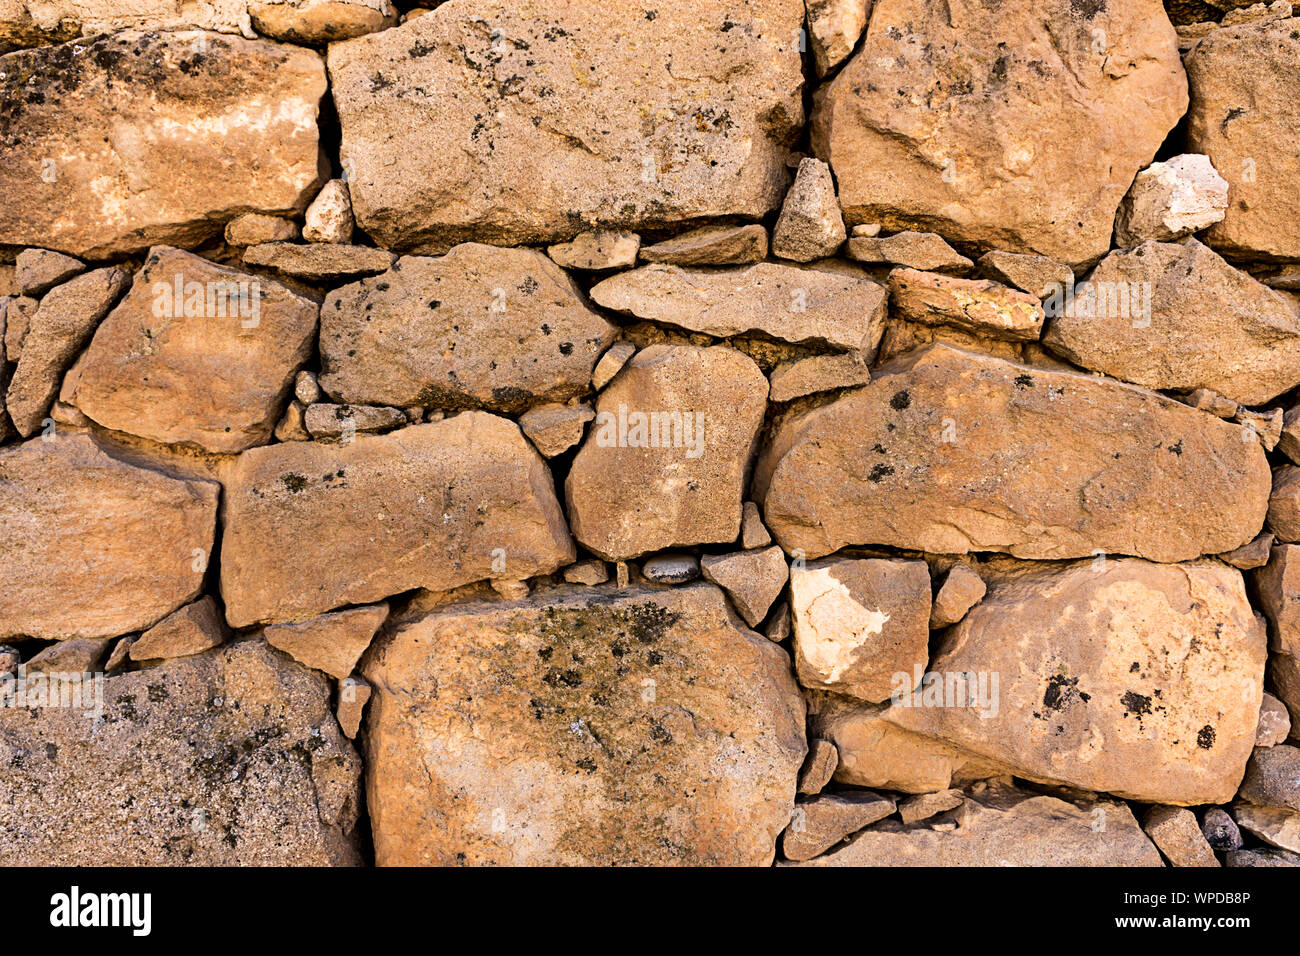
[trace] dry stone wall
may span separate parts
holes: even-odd
[[[399,0],[0,0],[0,864],[513,865],[1300,865],[1300,25],[1289,4],[948,0],[450,0],[420,8]]]

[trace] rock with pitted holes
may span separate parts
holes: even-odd
[[[440,591],[496,576],[516,581],[552,571],[574,560],[575,552],[546,467],[513,422],[482,412],[469,412],[435,423],[414,425],[382,435],[358,435],[349,443],[291,442],[245,451],[225,483],[225,517],[221,556],[221,590],[229,623],[235,627],[306,620],[343,605],[366,603],[418,587]]]
[[[322,182],[317,117],[326,82],[324,63],[318,53],[302,48],[205,32],[141,32],[130,30],[64,44],[19,51],[0,57],[0,100],[11,106],[0,123],[0,193],[8,197],[0,210],[0,245],[41,246],[88,259],[105,259],[162,243],[191,248],[222,232],[226,222],[247,211],[289,216],[302,210]]]
[[[146,628],[199,595],[213,540],[220,486],[210,481],[180,480],[109,457],[88,435],[54,435],[50,441],[40,438],[0,450],[0,553],[0,638],[29,637],[50,640],[111,637]]]
[[[330,684],[256,641],[242,641],[202,654],[162,662],[148,669],[111,675],[102,682],[103,713],[95,720],[92,707],[0,708],[0,758],[7,770],[0,778],[0,840],[11,865],[117,866],[236,865],[361,865],[362,858],[356,825],[361,804],[361,764],[330,711]]]
[[[449,409],[476,407],[514,413],[543,402],[563,402],[587,392],[596,361],[615,338],[618,329],[584,303],[580,290],[558,265],[538,251],[464,243],[440,258],[404,256],[388,272],[335,290],[327,296],[321,310],[322,389],[339,402],[403,407],[413,405]]]
[[[734,216],[757,219],[779,206],[790,178],[784,162],[803,122],[800,34],[804,13],[802,0],[656,0],[651,11],[639,0],[555,0],[539,6],[510,0],[477,0],[470,15],[464,4],[445,5],[393,29],[329,47],[331,88],[342,129],[340,156],[349,176],[358,224],[383,247],[436,254],[467,240],[513,245],[560,242],[595,227],[641,231]]]
[[[574,536],[593,553],[607,560],[622,561],[665,549],[734,542],[740,532],[745,479],[766,409],[767,383],[757,365],[744,354],[726,347],[654,345],[637,352],[597,399],[597,414],[567,476],[565,488],[567,511]]]
[[[313,243],[348,243],[352,241],[354,225],[347,183],[343,180],[335,179],[327,182],[307,208],[302,233],[304,240]]]
[[[1180,867],[1217,867],[1221,865],[1202,832],[1194,813],[1186,808],[1158,805],[1150,808],[1142,820],[1143,829],[1173,866]]]
[[[885,720],[1011,768],[1017,776],[1150,802],[1187,805],[1228,802],[1236,792],[1253,747],[1262,695],[1267,638],[1249,603],[1241,573],[1212,560],[1173,566],[1123,558],[1055,566],[1014,567],[990,577],[986,598],[949,632],[929,666],[937,675],[985,675],[992,705],[930,706],[923,690],[889,708]]]
[[[796,778],[805,753],[804,708],[783,650],[738,624],[717,587],[699,583],[675,589],[560,587],[521,601],[453,605],[390,627],[368,654],[362,670],[374,689],[367,718],[367,794],[378,864],[638,865],[665,864],[767,865],[794,808]]]
[[[1187,84],[1177,50],[1177,38],[1158,0],[1110,0],[1106,4],[1056,0],[1035,4],[950,6],[945,0],[876,0],[863,44],[834,80],[818,92],[812,124],[812,150],[832,166],[848,223],[879,222],[889,231],[913,229],[988,248],[1047,255],[1072,265],[1096,260],[1109,249],[1116,210],[1139,169],[1147,165],[1187,107]]]
[[[1134,554],[1160,561],[1177,561],[1230,550],[1256,537],[1268,507],[1270,469],[1258,441],[1243,442],[1240,428],[1143,389],[1076,373],[1030,367],[937,344],[901,357],[874,371],[872,382],[825,405],[781,418],[755,469],[754,498],[762,503],[768,527],[787,552],[800,548],[812,559],[851,544],[881,544],[942,554],[995,551],[1042,559],[1082,557],[1097,551]]]
[[[1230,815],[1220,807],[1210,807],[1204,813],[1201,824],[1202,834],[1213,850],[1228,851],[1239,849],[1243,844],[1239,828]]]
[[[269,441],[299,367],[312,355],[317,327],[317,305],[276,282],[238,271],[171,247],[153,247],[127,294],[99,326],[64,389],[62,398],[104,427],[165,444],[186,444],[217,453],[234,453]]]
[[[78,259],[45,249],[25,249],[16,256],[14,280],[21,295],[38,297],[54,286],[66,281],[86,270],[86,265]]]

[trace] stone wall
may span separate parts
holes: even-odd
[[[416,10],[385,0],[0,0],[0,862],[23,864],[1014,864],[1295,866],[1300,860],[1300,65],[1300,23],[1288,4],[1139,0],[455,0]]]

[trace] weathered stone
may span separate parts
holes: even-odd
[[[86,265],[81,260],[45,249],[26,249],[19,253],[15,261],[15,279],[18,294],[27,296],[38,297],[51,288],[86,271]]]
[[[1284,465],[1275,472],[1267,513],[1267,525],[1281,543],[1300,542],[1300,467]]]
[[[537,251],[464,243],[440,258],[402,257],[389,272],[336,290],[325,299],[321,315],[322,388],[338,402],[398,406],[418,404],[452,409],[470,406],[515,413],[540,402],[562,402],[585,393],[599,355],[614,340],[618,329],[584,304],[579,289],[555,263]]]
[[[175,0],[140,0],[127,4],[110,0],[98,2],[82,0],[6,0],[0,8],[0,50],[39,45],[127,29],[172,31],[199,29],[231,34],[251,35],[246,10],[248,0],[210,0],[201,4],[182,3]]]
[[[612,276],[590,289],[593,301],[606,308],[721,338],[756,333],[796,344],[817,344],[844,350],[861,349],[870,359],[882,334],[888,296],[883,287],[867,278],[865,271],[842,263],[823,263],[811,268],[775,263],[764,263],[737,270],[690,270],[668,265],[651,265]]]
[[[1272,690],[1287,708],[1291,721],[1292,739],[1300,743],[1300,660],[1290,654],[1276,653],[1269,656],[1268,673],[1272,683]]]
[[[901,267],[890,272],[890,303],[901,318],[929,325],[944,325],[999,339],[1035,341],[1039,337],[1044,319],[1044,309],[1036,297],[987,280],[963,279]]]
[[[1256,569],[1266,564],[1269,558],[1275,537],[1271,532],[1263,532],[1250,542],[1231,551],[1219,555],[1220,559],[1237,568],[1244,570]]]
[[[1272,848],[1265,848],[1253,850],[1236,850],[1228,852],[1226,856],[1226,866],[1231,867],[1295,867],[1300,866],[1300,854]]]
[[[1178,561],[1238,547],[1258,534],[1267,506],[1269,470],[1259,443],[1241,441],[1240,429],[1148,391],[1079,374],[1033,368],[936,345],[875,370],[872,383],[818,408],[782,421],[756,467],[754,492],[774,536],[788,552],[799,547],[812,559],[851,544],[880,544],[944,554],[1000,550],[1031,558],[1083,557],[1097,551],[1136,554],[1160,561]]]
[[[267,243],[293,241],[299,239],[300,231],[298,224],[286,218],[255,213],[246,213],[235,217],[225,227],[224,237],[227,244],[234,247],[242,248]]]
[[[745,549],[764,548],[771,544],[772,539],[763,522],[757,505],[751,501],[744,501],[742,510],[741,544]]]
[[[641,238],[635,233],[610,230],[594,230],[582,233],[567,243],[552,245],[546,252],[559,265],[565,268],[587,271],[597,271],[635,266]]]
[[[39,673],[85,674],[97,670],[108,652],[110,640],[73,639],[54,643],[33,655],[24,665],[23,673],[30,676]]]
[[[129,657],[135,661],[184,657],[203,652],[224,643],[228,635],[215,600],[208,594],[197,601],[180,608],[146,631],[130,646]]]
[[[910,824],[925,820],[961,806],[964,801],[964,795],[960,789],[949,789],[931,794],[920,794],[908,797],[900,801],[898,807],[899,816],[904,824]]]
[[[1253,575],[1260,608],[1268,619],[1272,649],[1300,657],[1300,545],[1280,544],[1272,548],[1267,564]]]
[[[295,399],[288,404],[284,414],[274,430],[274,436],[276,440],[281,442],[294,441],[308,441],[311,437],[305,427],[305,407]]]
[[[1264,693],[1255,742],[1256,747],[1268,747],[1283,743],[1290,736],[1291,722],[1289,714],[1284,704],[1271,694]]]
[[[1104,9],[1060,0],[1033,5],[968,7],[954,15],[943,0],[876,0],[863,45],[835,79],[819,92],[812,127],[813,151],[832,165],[847,222],[881,222],[887,230],[916,229],[983,246],[1050,256],[1072,265],[1097,259],[1109,248],[1116,209],[1139,169],[1146,165],[1187,107],[1187,92],[1175,34],[1157,0],[1111,0]],[[1094,42],[1099,30],[1107,42]]]
[[[1174,867],[1219,867],[1220,863],[1203,835],[1193,812],[1181,807],[1157,805],[1151,807],[1144,816],[1142,823],[1143,830]]]
[[[781,601],[769,616],[768,621],[764,628],[764,634],[775,643],[782,643],[791,636],[792,626],[788,602]]]
[[[1202,834],[1213,850],[1229,851],[1238,849],[1244,844],[1238,826],[1224,809],[1217,807],[1211,807],[1204,812],[1201,826]]]
[[[572,561],[575,553],[545,465],[512,422],[481,412],[467,412],[439,423],[412,426],[382,435],[360,435],[350,443],[292,442],[246,451],[227,480],[220,585],[228,621],[234,627],[308,619],[345,604],[368,603],[416,587],[439,591],[495,576],[516,580],[551,571]],[[506,573],[492,570],[501,550],[505,552]]]
[[[31,319],[39,309],[39,300],[29,297],[15,297],[8,302],[5,312],[5,345],[6,357],[9,363],[17,363],[20,359],[23,344],[30,327]]]
[[[595,418],[595,409],[586,402],[574,405],[565,405],[554,403],[536,406],[519,417],[519,424],[524,433],[546,458],[552,458],[567,451],[582,440],[586,423]]]
[[[470,19],[456,5],[440,8],[400,27],[329,48],[331,86],[342,128],[341,158],[352,170],[352,198],[359,225],[385,247],[439,253],[459,241],[479,239],[510,245],[561,241],[594,227],[639,231],[723,216],[761,217],[778,206],[788,183],[785,156],[803,121],[801,58],[797,45],[804,12],[800,0],[661,0],[650,19],[643,4],[620,0],[593,5],[585,0],[549,2],[543,14],[508,0],[481,0]]]
[[[640,257],[643,261],[684,266],[708,266],[741,265],[761,262],[766,258],[769,246],[767,231],[760,223],[738,226],[705,226],[689,230],[662,242],[640,249]]]
[[[700,563],[694,556],[685,554],[664,554],[650,559],[644,563],[641,570],[644,577],[652,583],[671,585],[683,584],[700,577]]]
[[[212,865],[359,865],[362,861],[354,829],[360,804],[360,760],[340,734],[330,708],[328,683],[274,654],[260,641],[244,641],[204,654],[164,662],[147,670],[113,675],[104,680],[102,719],[90,720],[80,708],[0,708],[0,757],[7,769],[0,779],[0,838],[10,865],[139,866]]]
[[[0,676],[11,674],[15,672],[22,660],[20,651],[14,646],[5,644],[0,646]]]
[[[829,559],[790,571],[790,590],[795,639],[794,656],[799,683],[872,702],[886,701],[898,689],[895,674],[905,674],[907,681],[904,691],[912,687],[913,674],[922,672],[928,659],[928,622],[930,614],[930,578],[924,561],[881,559]]]
[[[850,258],[869,263],[892,264],[921,271],[963,274],[974,266],[971,260],[957,253],[942,237],[935,234],[905,231],[886,237],[856,237],[849,240],[847,254]]]
[[[407,420],[405,414],[398,408],[378,406],[359,406],[323,403],[318,403],[307,407],[304,414],[304,426],[311,437],[318,439],[340,439],[346,442],[358,433],[367,433],[387,431],[405,424]]]
[[[1163,162],[1155,162],[1138,174],[1118,210],[1115,225],[1115,241],[1120,247],[1131,247],[1148,240],[1167,242],[1198,232],[1222,220],[1228,203],[1228,183],[1215,169],[1208,156],[1197,154],[1182,154]]]
[[[1284,808],[1294,811],[1300,811],[1300,747],[1284,745],[1265,748],[1256,748],[1251,756],[1238,792],[1239,799],[1258,806]]]
[[[929,666],[938,675],[986,675],[987,688],[966,677],[950,705],[946,680],[944,706],[931,706],[921,690],[890,708],[885,719],[1008,767],[1019,777],[1173,805],[1223,803],[1232,798],[1253,746],[1262,691],[1267,636],[1249,605],[1240,573],[1213,561],[1164,566],[1136,559],[1108,559],[1101,568],[1088,561],[1060,567],[1032,567],[994,576],[985,599],[951,630]]]
[[[1300,383],[1300,319],[1283,296],[1233,267],[1201,242],[1191,239],[1182,244],[1147,242],[1128,252],[1113,251],[1073,293],[1073,301],[1048,299],[1047,308],[1052,320],[1043,339],[1045,345],[1080,366],[1151,388],[1184,391],[1205,387],[1244,405],[1261,405]]]
[[[789,573],[784,553],[779,547],[774,546],[761,550],[750,550],[721,555],[705,555],[700,563],[705,578],[723,588],[727,593],[746,622],[755,628],[766,616],[773,603],[785,587]]]
[[[1126,804],[1098,797],[1068,801],[1004,786],[991,786],[980,792],[969,792],[956,814],[957,826],[951,829],[927,822],[906,825],[887,820],[861,833],[848,845],[804,865],[855,866],[1162,866],[1159,852],[1143,833]],[[1105,821],[1104,828],[1097,826],[1098,818]]]
[[[953,565],[935,596],[930,616],[930,628],[935,629],[946,627],[959,622],[984,596],[987,590],[984,580],[969,565],[960,562]]]
[[[318,306],[276,282],[254,277],[173,248],[154,247],[125,297],[99,326],[62,397],[104,427],[161,443],[193,445],[211,452],[232,453],[269,441],[299,367],[313,353]]]
[[[269,625],[262,632],[268,643],[307,666],[324,672],[340,680],[347,678],[354,671],[359,660],[388,616],[388,604],[380,604],[334,612],[301,623]]]
[[[376,689],[367,720],[367,792],[378,864],[769,864],[776,838],[793,811],[796,775],[805,754],[803,707],[783,650],[735,623],[718,588],[697,584],[673,590],[639,588],[615,593],[563,587],[524,602],[451,606],[392,629],[369,653],[363,672]]]
[[[797,790],[800,794],[813,795],[821,792],[831,780],[838,763],[838,754],[834,744],[828,740],[817,738],[809,740],[809,750],[799,775]]]
[[[324,243],[344,244],[352,242],[354,225],[347,183],[339,178],[327,182],[306,210],[302,236],[308,243]],[[337,0],[324,0],[324,2],[337,2]]]
[[[873,0],[805,0],[810,44],[817,76],[824,76],[836,68],[851,54],[867,23]]]
[[[1271,846],[1294,853],[1300,853],[1300,813],[1281,809],[1261,807],[1239,804],[1233,808],[1233,814],[1239,827]]]
[[[397,14],[388,0],[249,0],[248,9],[252,24],[259,34],[290,43],[320,44],[348,39],[381,30],[396,24]]]
[[[609,580],[609,574],[605,562],[597,560],[585,560],[566,567],[563,572],[563,577],[566,583],[593,586],[602,584]]]
[[[1019,289],[1041,299],[1047,296],[1053,287],[1061,289],[1073,284],[1074,274],[1069,266],[1048,257],[1035,255],[993,250],[980,257],[977,263],[980,274],[988,278]]]
[[[855,832],[892,814],[897,806],[894,799],[869,791],[824,794],[801,801],[796,805],[791,823],[782,836],[782,850],[785,857],[792,861],[803,861],[815,857]]]
[[[1239,407],[1237,403],[1220,395],[1212,389],[1198,388],[1192,390],[1185,395],[1178,398],[1186,404],[1225,420],[1230,419],[1237,415]]]
[[[294,397],[305,406],[322,401],[323,393],[319,386],[317,375],[313,372],[306,370],[301,370],[296,373],[294,380]]]
[[[847,234],[835,191],[835,185],[829,166],[814,158],[804,158],[799,164],[795,180],[786,196],[772,235],[772,253],[777,257],[805,263],[833,256],[845,241]]]
[[[265,268],[302,281],[331,283],[375,275],[387,271],[397,259],[394,254],[381,249],[346,244],[271,242],[249,247],[243,254],[244,266]]]
[[[25,636],[42,639],[105,638],[148,627],[201,593],[205,563],[212,547],[219,489],[216,483],[178,480],[113,459],[85,435],[37,439],[0,450],[0,539],[7,544],[0,552],[0,638]]]
[[[45,295],[30,321],[30,326],[23,340],[22,353],[8,388],[6,404],[9,415],[19,433],[26,438],[38,430],[58,392],[63,374],[127,285],[130,277],[125,271],[110,267],[80,275]]]
[[[1296,94],[1296,79],[1300,65],[1300,38],[1292,20],[1269,20],[1216,31],[1200,41],[1187,56],[1185,63],[1192,96],[1188,120],[1187,148],[1191,151],[1208,155],[1215,168],[1229,181],[1228,206],[1224,219],[1209,230],[1206,242],[1225,253],[1252,259],[1300,259],[1300,197],[1295,189],[1296,153],[1283,130],[1294,131],[1300,124],[1300,98]]]
[[[847,352],[828,355],[818,355],[779,364],[770,374],[770,400],[774,402],[786,402],[811,394],[868,384],[871,377],[870,370],[860,353]]]
[[[355,739],[368,702],[373,692],[371,685],[361,677],[351,676],[340,681],[336,714],[342,732],[349,739]]]
[[[113,673],[124,669],[128,666],[130,649],[138,639],[139,635],[127,635],[117,639],[104,665],[104,673]]]
[[[613,344],[601,357],[594,367],[592,375],[592,386],[597,392],[613,379],[637,350],[635,345],[629,342],[620,341]]]
[[[745,478],[766,408],[767,382],[751,359],[729,348],[657,345],[640,350],[597,399],[597,417],[575,459],[566,481],[567,511],[575,537],[593,553],[607,560],[625,560],[662,549],[734,542],[739,534]]]
[[[46,247],[88,259],[102,259],[163,243],[190,248],[222,232],[225,222],[246,211],[290,215],[302,209],[320,183],[317,120],[320,98],[327,92],[324,62],[309,49],[195,31],[164,33],[130,30],[60,45],[13,52],[0,59],[0,99],[13,105],[0,130],[0,193],[8,198],[0,210],[0,244]],[[53,181],[42,181],[42,165],[51,157],[56,164]]]
[[[1296,405],[1284,413],[1283,430],[1276,448],[1294,463],[1300,464],[1300,405]]]

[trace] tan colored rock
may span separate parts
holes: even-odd
[[[1118,210],[1115,226],[1116,244],[1127,249],[1148,240],[1168,242],[1196,233],[1222,220],[1228,203],[1228,183],[1215,169],[1208,156],[1193,153],[1178,155],[1165,162],[1156,162],[1139,172]]]
[[[111,641],[107,639],[99,640],[73,639],[54,643],[37,652],[23,666],[23,675],[48,674],[86,674],[96,671],[108,652]],[[88,696],[93,697],[93,688],[87,688]]]
[[[1226,6],[1230,7],[1219,23],[1220,27],[1235,26],[1263,19],[1288,19],[1292,17],[1293,5],[1285,0],[1275,0],[1271,3],[1262,2],[1252,3],[1246,0],[1221,0],[1215,5],[1221,7]]]
[[[1106,559],[1101,568],[1091,562],[1010,572],[991,579],[987,596],[946,637],[930,666],[937,675],[981,675],[977,692],[957,687],[950,703],[946,677],[942,706],[934,706],[921,690],[893,705],[884,719],[1011,768],[1017,776],[1145,801],[1181,805],[1228,802],[1234,794],[1253,744],[1262,692],[1266,636],[1247,599],[1241,573],[1212,561],[1166,566],[1135,559]]]
[[[286,218],[255,213],[246,213],[235,217],[225,227],[224,237],[227,244],[234,247],[242,248],[267,243],[294,241],[300,237],[300,230],[298,224]]]
[[[1185,59],[1192,97],[1188,120],[1187,150],[1208,155],[1214,166],[1229,183],[1227,211],[1223,220],[1208,230],[1206,242],[1226,254],[1251,259],[1300,259],[1300,198],[1295,191],[1296,154],[1282,130],[1295,131],[1300,125],[1300,101],[1293,81],[1300,66],[1300,39],[1293,20],[1267,20],[1215,31],[1199,42]]]
[[[787,402],[812,394],[864,385],[870,382],[870,370],[861,353],[848,352],[828,355],[818,355],[781,363],[769,375],[771,392],[769,397],[772,402]]]
[[[782,852],[789,861],[801,861],[812,859],[857,831],[890,815],[896,810],[895,799],[869,791],[853,791],[836,794],[824,794],[800,801],[795,807],[793,819],[782,836]]]
[[[89,259],[102,259],[164,243],[189,248],[221,233],[227,221],[247,211],[289,216],[302,209],[319,184],[318,105],[326,90],[325,66],[318,54],[302,48],[196,31],[164,33],[129,30],[69,44],[18,51],[0,58],[0,99],[14,106],[0,135],[0,192],[9,198],[0,211],[0,244],[37,245]],[[47,77],[31,97],[30,76]]]
[[[1300,854],[1300,813],[1276,808],[1257,807],[1244,804],[1239,804],[1233,808],[1233,814],[1237,823],[1240,827],[1271,846],[1294,853]]]
[[[1192,407],[1196,408],[1223,419],[1232,419],[1238,414],[1239,408],[1237,403],[1220,395],[1211,389],[1197,388],[1180,397],[1180,400]]]
[[[269,625],[262,630],[267,642],[306,666],[322,671],[343,682],[354,671],[359,660],[388,616],[388,604],[382,603],[375,605],[348,609],[323,615],[301,623]]]
[[[886,820],[862,832],[849,845],[804,864],[831,866],[1162,866],[1160,854],[1140,829],[1127,804],[1098,797],[1068,801],[1007,786],[993,786],[968,794],[956,814],[957,824],[953,829],[929,821],[908,825]]]
[[[776,605],[775,610],[771,612],[767,623],[764,628],[764,633],[767,638],[775,643],[781,643],[788,639],[793,631],[788,603],[783,601]]]
[[[386,0],[249,0],[248,10],[251,21],[258,33],[276,40],[304,44],[321,44],[348,39],[388,28],[396,24],[397,16],[393,6]]]
[[[604,388],[618,373],[637,350],[635,345],[629,342],[621,341],[613,344],[600,358],[593,370],[592,379],[592,387],[598,391]]]
[[[386,272],[398,258],[394,254],[381,249],[345,244],[272,242],[249,247],[243,254],[243,264],[247,267],[260,267],[296,279],[309,282],[335,283]]]
[[[790,575],[784,554],[779,547],[774,546],[760,550],[750,550],[721,555],[705,555],[700,561],[700,567],[705,578],[723,588],[747,623],[755,628],[766,616],[773,603],[784,588]]]
[[[109,674],[126,669],[129,660],[130,647],[138,640],[139,635],[127,635],[118,639],[114,645],[104,665],[105,674]]]
[[[1259,806],[1279,808],[1300,812],[1300,747],[1284,745],[1265,748],[1256,748],[1250,758],[1237,795],[1240,800]]]
[[[767,865],[794,807],[796,776],[805,753],[802,700],[789,674],[789,659],[779,648],[735,623],[718,588],[696,584],[672,590],[637,588],[594,598],[591,588],[560,588],[522,602],[455,605],[398,626],[375,643],[363,671],[376,690],[367,721],[367,794],[378,864],[644,865],[665,864]]]
[[[599,271],[612,269],[629,268],[635,265],[640,245],[640,238],[636,233],[612,230],[594,230],[581,233],[569,242],[550,246],[546,253],[559,265],[565,268],[587,271]]]
[[[339,178],[327,181],[306,210],[302,236],[308,243],[324,243],[344,244],[352,242],[354,225],[347,183]],[[325,0],[326,3],[337,3],[339,0]]]
[[[1300,464],[1300,404],[1284,412],[1283,429],[1276,448],[1294,463]]]
[[[311,437],[305,426],[305,408],[296,398],[288,404],[284,414],[274,430],[274,436],[276,440],[281,442],[294,441],[308,441]]]
[[[1244,405],[1261,405],[1300,383],[1300,319],[1282,295],[1229,265],[1216,253],[1193,238],[1182,244],[1147,242],[1128,252],[1113,251],[1073,293],[1072,300],[1056,294],[1045,303],[1051,320],[1043,344],[1078,365],[1151,388],[1185,391],[1203,387]]]
[[[7,361],[13,365],[20,360],[23,343],[30,328],[31,319],[39,309],[39,300],[29,297],[15,297],[8,302],[5,312],[5,348]]]
[[[739,226],[704,226],[689,230],[662,242],[641,248],[640,257],[643,261],[684,266],[709,266],[742,265],[761,262],[766,258],[769,246],[767,231],[761,224],[748,224]]]
[[[935,596],[931,610],[929,626],[933,629],[943,628],[959,622],[985,595],[987,588],[982,578],[967,564],[959,562],[952,566]]]
[[[849,240],[847,255],[855,260],[876,264],[892,264],[921,271],[963,274],[973,267],[971,260],[959,254],[940,236],[931,233],[904,231],[885,237],[855,237]]]
[[[26,296],[38,297],[51,288],[86,271],[86,265],[78,259],[45,249],[25,249],[16,256],[14,277],[17,287],[17,293]]]
[[[1286,653],[1274,653],[1269,657],[1268,674],[1272,684],[1272,689],[1285,705],[1290,716],[1292,732],[1291,739],[1300,742],[1300,702],[1300,660]]]
[[[876,0],[863,45],[835,79],[818,93],[812,128],[813,152],[832,166],[848,223],[881,222],[887,230],[916,229],[987,247],[1045,255],[1073,265],[1097,259],[1109,248],[1115,212],[1138,170],[1147,165],[1187,107],[1187,91],[1175,35],[1158,0],[1110,0],[1106,7],[1081,8],[1064,0],[1011,7],[974,6],[953,17],[943,0]]]
[[[1283,743],[1290,734],[1292,725],[1289,714],[1284,704],[1274,696],[1266,692],[1263,696],[1255,742],[1256,747],[1268,747]]]
[[[223,33],[252,36],[246,10],[248,0],[206,0],[201,4],[184,3],[180,0],[134,0],[129,4],[111,0],[3,0],[0,4],[0,50],[39,45],[127,29],[169,31],[200,29]]]
[[[349,739],[355,739],[368,702],[373,692],[371,685],[361,677],[353,675],[340,681],[336,714],[342,733]]]
[[[651,583],[674,586],[690,582],[700,576],[700,563],[693,555],[668,553],[655,556],[644,562],[641,568],[641,575]]]
[[[773,256],[804,263],[833,256],[845,242],[847,234],[835,191],[835,185],[830,169],[823,161],[808,157],[801,160],[793,183],[785,197],[781,212],[773,231],[771,247]]]
[[[763,522],[757,505],[751,501],[744,501],[742,508],[741,542],[744,549],[764,548],[771,544],[772,539]]]
[[[980,257],[977,263],[980,275],[1044,299],[1053,287],[1062,289],[1073,284],[1074,274],[1069,266],[1048,257],[1036,255],[993,250]]]
[[[218,485],[206,481],[181,481],[113,459],[84,434],[37,439],[0,450],[0,539],[7,543],[0,556],[0,638],[26,636],[45,640],[111,637],[146,628],[200,593],[216,520]]]
[[[361,865],[362,859],[355,828],[360,807],[360,761],[331,715],[327,679],[311,674],[256,641],[243,641],[203,654],[163,662],[146,670],[114,674],[103,680],[103,716],[92,721],[84,708],[0,708],[0,757],[7,769],[0,777],[0,832],[10,865],[74,866]]]
[[[388,273],[340,288],[325,298],[321,315],[322,388],[338,402],[397,406],[418,405],[448,409],[473,407],[514,413],[543,402],[563,402],[586,392],[597,359],[616,337],[617,328],[584,304],[579,288],[553,261],[537,251],[463,243],[441,258],[403,256]]]
[[[910,824],[925,820],[961,806],[964,801],[964,795],[960,789],[949,789],[931,794],[920,794],[908,797],[900,801],[898,807],[899,816],[904,824]]]
[[[904,319],[929,325],[944,325],[987,336],[1015,341],[1036,341],[1040,335],[1044,318],[1043,307],[1036,297],[986,280],[963,279],[906,268],[892,270],[889,277],[891,306]]]
[[[570,469],[565,488],[567,511],[574,536],[594,554],[611,561],[625,560],[663,549],[735,542],[740,532],[744,483],[766,408],[767,381],[751,359],[727,347],[654,345],[637,352],[614,380],[599,394],[596,417]]]
[[[1143,830],[1174,867],[1219,867],[1220,863],[1202,833],[1194,812],[1181,807],[1157,805],[1149,808],[1142,821]]]
[[[1260,608],[1268,619],[1272,650],[1300,657],[1300,545],[1280,544],[1272,547],[1267,564],[1253,575]]]
[[[923,561],[880,559],[830,559],[791,570],[790,589],[795,641],[794,658],[800,684],[872,702],[886,701],[898,688],[897,674],[905,675],[904,693],[913,686],[913,675],[924,670],[928,657],[930,586],[928,569]]]
[[[817,76],[824,76],[836,68],[851,54],[867,23],[873,0],[805,0],[810,44]]]
[[[582,440],[586,423],[595,418],[595,409],[586,402],[575,405],[547,404],[534,407],[519,417],[519,426],[545,458],[552,458],[567,451]]]
[[[1238,569],[1247,570],[1259,568],[1267,563],[1276,537],[1271,532],[1264,532],[1248,543],[1236,549],[1219,555],[1220,559]]]
[[[809,795],[818,794],[831,781],[838,763],[838,754],[833,743],[822,738],[813,738],[808,742],[809,750],[798,779],[798,793]]]
[[[1259,533],[1269,491],[1268,467],[1258,441],[1242,442],[1240,429],[1148,391],[1079,374],[1032,368],[943,346],[933,346],[876,369],[871,383],[820,407],[781,421],[756,467],[753,495],[762,504],[769,529],[787,552],[797,548],[813,559],[850,544],[880,544],[944,554],[999,550],[1030,558],[1082,557],[1099,550],[1174,562],[1238,547]]]
[[[331,86],[342,128],[341,161],[352,169],[352,198],[359,225],[385,247],[437,254],[466,239],[514,245],[564,241],[592,227],[642,231],[727,216],[757,219],[779,206],[789,180],[784,158],[803,122],[801,56],[796,44],[804,13],[801,0],[660,0],[651,19],[643,3],[619,0],[594,5],[586,0],[555,0],[540,11],[508,0],[481,0],[470,18],[453,3],[396,28],[330,47]]]
[[[1284,465],[1275,472],[1267,513],[1267,527],[1283,543],[1300,542],[1300,467]]]
[[[212,597],[208,595],[197,601],[180,608],[146,631],[129,647],[130,660],[137,661],[184,657],[203,652],[224,643],[228,635],[221,613]]]
[[[103,427],[162,443],[192,445],[211,452],[231,453],[269,442],[298,369],[313,351],[317,322],[317,305],[273,281],[249,275],[170,247],[154,247],[134,279],[129,292],[98,327],[63,397]]]
[[[324,440],[337,439],[345,442],[349,441],[358,433],[385,432],[407,423],[406,415],[398,408],[378,406],[359,406],[322,403],[316,403],[306,408],[304,415],[304,427],[312,438]]]
[[[609,580],[609,574],[605,562],[596,560],[585,560],[566,567],[563,572],[563,577],[566,583],[593,586],[602,584]]]
[[[606,308],[721,338],[756,333],[796,344],[819,344],[843,350],[859,349],[871,357],[883,331],[887,294],[859,268],[836,262],[807,267],[773,263],[762,263],[739,270],[689,270],[667,265],[652,265],[616,275],[594,286],[590,292],[593,301]]]

